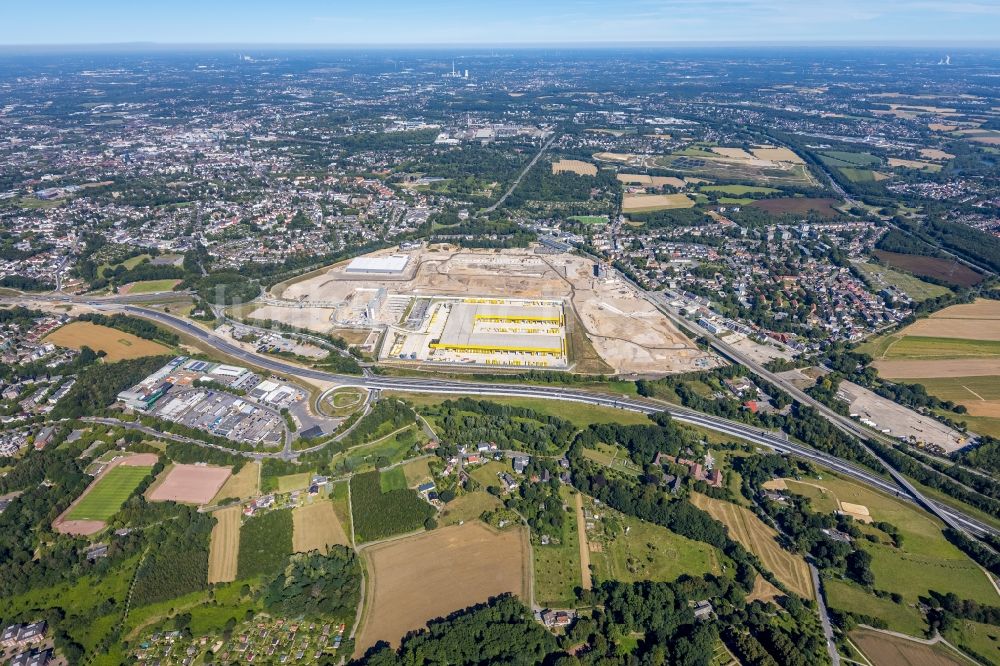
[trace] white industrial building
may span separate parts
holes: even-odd
[[[400,274],[404,272],[411,258],[407,255],[395,255],[376,257],[359,257],[352,260],[345,269],[345,273],[356,274],[382,274],[387,275]]]

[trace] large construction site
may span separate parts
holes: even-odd
[[[325,333],[352,329],[370,332],[364,347],[384,361],[402,363],[562,369],[613,374],[660,375],[714,367],[717,361],[677,330],[661,312],[612,272],[586,258],[541,248],[493,250],[463,250],[445,244],[401,250],[383,251],[324,269],[275,286],[249,315],[256,319],[270,319]]]

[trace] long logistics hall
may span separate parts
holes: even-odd
[[[415,361],[522,367],[561,368],[568,364],[563,301],[486,298],[454,298],[442,297],[433,299],[418,322],[408,319],[406,327],[389,326],[380,355],[384,358]]]

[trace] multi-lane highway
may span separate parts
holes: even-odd
[[[903,493],[893,481],[860,466],[789,440],[781,435],[737,422],[657,401],[627,396],[616,396],[560,386],[544,386],[421,378],[342,375],[297,365],[275,358],[249,352],[203,328],[179,317],[144,307],[93,302],[98,307],[110,307],[151,319],[191,336],[221,352],[251,365],[281,374],[343,385],[402,392],[529,397],[579,402],[650,414],[667,411],[678,421],[707,428],[725,434],[744,439],[776,451],[809,460],[908,501],[919,502],[916,494]],[[922,500],[950,525],[980,535],[987,533],[1000,535],[1000,530],[946,505],[930,500]]]

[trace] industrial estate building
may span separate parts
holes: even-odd
[[[406,269],[411,258],[407,255],[395,254],[387,256],[364,256],[353,259],[345,269],[345,273],[350,274],[375,275],[401,275]]]
[[[300,389],[284,383],[262,378],[246,368],[192,359],[182,356],[174,359],[133,387],[118,394],[118,399],[128,408],[191,427],[201,429],[235,441],[268,446],[281,444],[285,435],[285,422],[279,410],[302,401],[306,395]]]
[[[493,366],[563,368],[568,365],[564,303],[560,300],[527,300],[521,299],[433,297],[422,300],[420,309],[414,308],[402,326],[389,326],[379,355],[385,359],[442,363],[461,363]]]

